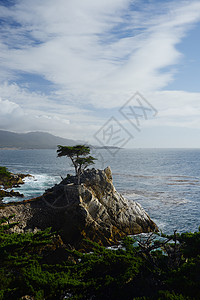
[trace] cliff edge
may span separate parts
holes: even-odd
[[[76,185],[76,176],[69,176],[59,184],[48,190],[40,197],[16,203],[11,203],[0,207],[0,217],[6,217],[15,214],[13,221],[19,223],[9,230],[17,232],[24,232],[28,230],[34,230],[43,229],[50,226],[54,230],[58,230],[64,242],[80,249],[84,237],[106,246],[115,244],[126,235],[130,235],[145,232],[158,231],[157,227],[138,202],[130,201],[117,192],[112,181],[112,173],[110,167],[105,168],[107,169],[101,170],[91,169],[84,172],[81,177],[81,185]]]

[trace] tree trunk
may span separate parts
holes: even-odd
[[[73,158],[71,158],[73,164],[75,169],[75,175],[78,176],[78,166]]]
[[[81,169],[79,166],[77,173],[77,184],[80,185],[81,177]]]

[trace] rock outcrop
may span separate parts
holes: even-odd
[[[6,197],[24,197],[24,195],[18,192],[15,192],[13,189],[9,191],[7,189],[18,187],[24,183],[23,179],[26,177],[31,177],[31,175],[27,174],[14,174],[7,171],[4,171],[6,172],[0,174],[0,203],[1,203],[3,198]]]
[[[110,245],[115,244],[126,235],[130,235],[145,232],[156,231],[157,227],[138,202],[129,201],[117,192],[112,182],[112,175],[111,170],[108,166],[105,170],[86,170],[81,177],[81,185],[77,185],[75,176],[69,176],[59,184],[48,190],[43,196],[33,199],[17,203],[11,203],[0,208],[0,217],[7,216],[15,214],[13,221],[20,223],[11,230],[20,232],[31,230],[43,229],[50,226],[55,230],[59,230],[61,236],[64,242],[80,248],[82,244],[83,238],[90,239],[104,245]]]
[[[29,174],[15,174],[8,172],[4,174],[0,174],[0,186],[3,186],[5,188],[19,187],[20,185],[24,184],[23,178],[24,179],[26,177],[31,177],[31,175]]]
[[[11,191],[8,191],[0,189],[0,201],[5,197],[24,197],[24,195],[18,192],[16,192],[12,189]]]

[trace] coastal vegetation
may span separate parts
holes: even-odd
[[[9,171],[8,170],[6,167],[2,166],[0,166],[0,201],[5,197],[13,197],[11,196],[23,197],[23,194],[18,193],[20,192],[15,192],[14,190],[8,191],[6,190],[18,186],[24,183],[22,179],[27,176],[31,176],[30,175],[18,174],[14,174]]]
[[[0,166],[0,185],[4,186],[5,187],[10,187],[12,185],[10,181],[11,177],[11,174],[6,167]]]
[[[80,184],[80,179],[81,175],[86,168],[92,164],[94,164],[94,162],[95,158],[90,155],[90,147],[88,146],[83,145],[69,146],[64,146],[58,145],[58,151],[57,149],[58,157],[66,156],[70,158],[73,166],[74,166],[75,170],[75,173],[77,177],[77,184]]]
[[[0,300],[19,299],[33,299],[37,300],[50,299],[97,299],[101,300],[134,299],[138,300],[165,299],[189,300],[200,299],[200,232],[177,234],[155,238],[157,235],[151,234],[145,239],[136,237],[132,238],[128,237],[124,238],[121,246],[114,250],[106,248],[90,241],[85,241],[88,246],[89,253],[75,250],[66,246],[62,241],[59,235],[49,229],[35,233],[29,232],[21,234],[17,233],[8,233],[8,229],[15,225],[12,221],[12,216],[8,218],[3,218],[0,222]]]

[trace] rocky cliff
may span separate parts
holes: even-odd
[[[97,242],[103,245],[110,245],[114,244],[126,235],[137,234],[143,232],[157,231],[157,227],[144,210],[137,202],[129,201],[116,191],[112,181],[112,175],[111,170],[108,166],[105,170],[86,170],[81,177],[81,185],[76,185],[76,178],[70,175],[59,184],[48,190],[45,194],[38,198],[2,206],[0,210],[0,217],[7,216],[15,214],[13,221],[20,223],[12,229],[16,232],[23,232],[29,230],[34,230],[43,229],[51,226],[53,230],[58,230],[64,242],[79,248],[81,247],[83,238],[87,238]]]

